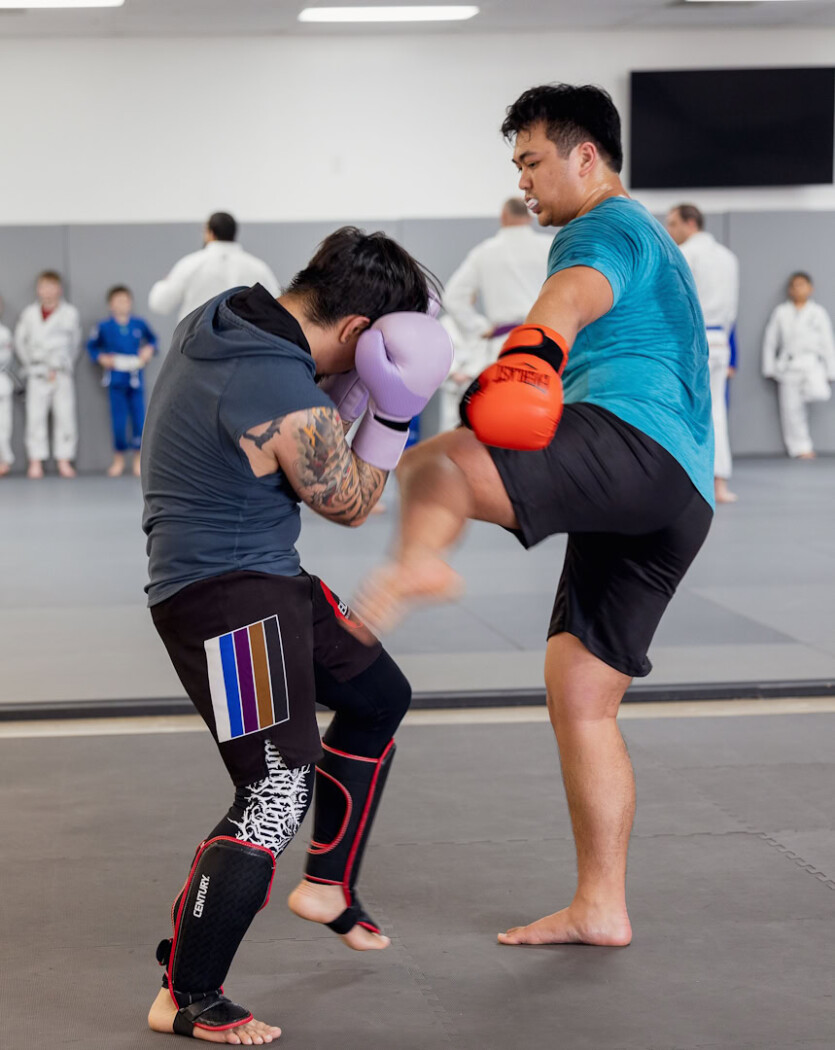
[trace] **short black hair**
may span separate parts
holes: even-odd
[[[531,215],[525,202],[522,198],[514,197],[505,201],[503,208],[507,213],[515,218],[525,218],[530,219]]]
[[[798,271],[791,274],[787,283],[790,285],[795,279],[801,278],[805,280],[810,284],[814,284],[813,279],[809,273],[804,271]]]
[[[207,227],[217,241],[230,242],[235,241],[238,227],[237,222],[231,214],[223,212],[216,212],[211,215],[207,222]]]
[[[372,323],[385,314],[401,311],[426,312],[429,305],[430,287],[436,298],[440,298],[440,286],[435,277],[395,241],[380,231],[369,234],[356,227],[346,226],[336,230],[323,241],[306,267],[294,276],[286,292],[304,297],[306,313],[312,322],[321,326],[328,326],[349,315],[355,314],[368,317]]]
[[[605,162],[614,172],[619,173],[623,165],[620,116],[608,92],[594,85],[577,86],[561,83],[534,87],[524,92],[507,110],[500,130],[508,140],[538,123],[545,124],[547,134],[561,154],[566,154],[584,141],[591,141],[596,145]]]
[[[133,294],[127,286],[122,284],[118,284],[111,287],[107,292],[106,301],[109,303],[116,294],[126,294],[133,299]]]
[[[704,215],[698,207],[692,204],[686,203],[677,206],[670,210],[677,212],[683,222],[695,222],[699,230],[703,230],[705,223]]]

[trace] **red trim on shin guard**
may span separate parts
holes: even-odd
[[[311,838],[308,853],[315,855],[323,854],[331,851],[342,841],[353,811],[353,801],[349,792],[339,780],[317,766],[316,773],[325,777],[338,786],[345,796],[346,802],[346,810],[344,819],[336,838],[329,844],[320,843]]]
[[[264,901],[258,910],[262,910],[269,902],[274,879],[276,862],[274,853],[266,847],[230,836],[216,836],[202,842],[198,848],[183,888],[172,906],[172,910],[179,900],[176,917],[173,921],[173,932],[168,960],[165,969],[169,993],[172,1000],[179,1011],[180,1005],[176,999],[174,985],[170,972],[171,963],[174,958],[184,909],[188,894],[188,890],[202,855],[209,846],[220,841],[228,841],[267,853],[272,861],[272,873]],[[229,1028],[236,1027],[248,1022],[242,1021],[225,1027]],[[194,1026],[215,1030],[222,1029],[198,1024]]]
[[[349,906],[353,902],[350,890],[350,877],[357,851],[362,840],[362,836],[367,822],[369,811],[375,798],[375,790],[384,761],[394,747],[394,740],[392,739],[376,762],[376,767],[368,793],[365,806],[359,823],[343,877],[343,888],[345,893],[346,901]]]

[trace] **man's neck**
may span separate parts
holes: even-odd
[[[577,217],[582,216],[601,204],[604,200],[615,197],[630,197],[620,179],[615,173],[607,173],[599,178],[589,185],[583,202],[577,213]]]

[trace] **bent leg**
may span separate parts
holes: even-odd
[[[450,433],[441,434],[406,453],[398,470],[401,498],[401,516],[393,561],[373,575],[362,591],[357,604],[362,616],[372,629],[388,630],[399,621],[411,601],[452,601],[461,590],[460,579],[441,557],[458,539],[468,519],[487,521],[509,528],[517,528],[515,513],[498,471],[488,451],[469,430],[460,428]]]
[[[337,712],[322,741],[324,753],[316,772],[314,824],[304,878],[289,897],[288,905],[300,917],[327,925],[355,950],[382,949],[390,943],[364,908],[356,892],[360,868],[395,752],[393,736],[411,702],[411,686],[390,656],[376,645],[371,649],[359,639],[368,633],[352,612],[320,583],[314,581],[328,600],[314,601],[316,648],[316,701]]]
[[[523,927],[515,927],[498,937],[503,944],[580,943],[623,947],[631,942],[631,928],[626,908],[625,885],[627,852],[635,808],[635,784],[631,763],[616,721],[619,705],[631,679],[593,656],[575,636],[563,632],[549,639],[546,658],[546,680],[549,712],[559,748],[563,779],[575,838],[578,873],[577,890],[569,907]]]

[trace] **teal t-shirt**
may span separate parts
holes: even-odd
[[[556,236],[549,255],[548,276],[577,265],[595,269],[607,279],[613,292],[613,309],[578,333],[563,375],[565,404],[587,402],[601,406],[655,440],[680,463],[710,507],[714,507],[714,457],[707,345],[704,322],[691,271],[681,252],[661,225],[636,200],[610,197],[589,212],[568,223]]]

